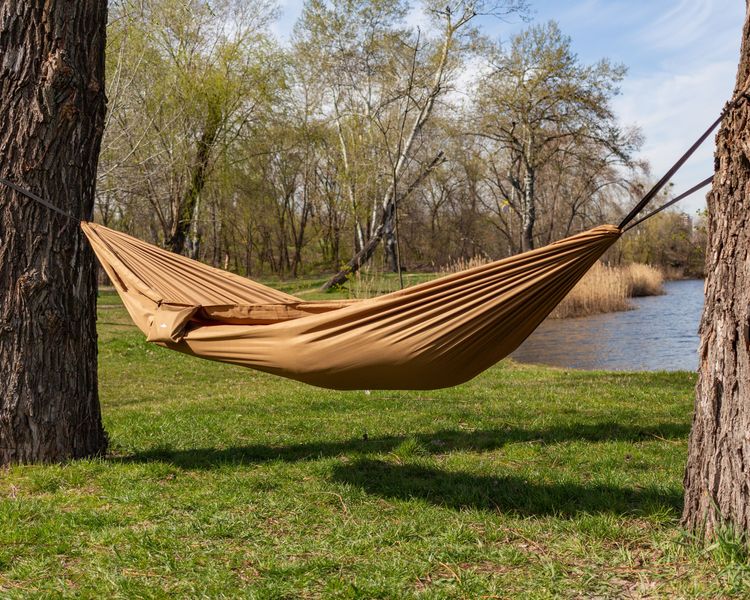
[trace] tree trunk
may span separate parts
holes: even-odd
[[[200,196],[203,191],[209,171],[212,150],[221,126],[221,112],[217,109],[209,109],[205,127],[198,142],[195,160],[191,172],[190,185],[183,198],[178,204],[174,215],[170,235],[166,245],[171,251],[179,254],[183,253],[193,220],[197,216],[196,211]]]
[[[750,254],[750,149],[747,144],[750,134],[750,107],[744,99],[727,113],[717,137],[714,183],[708,198],[708,244],[704,310],[701,325],[700,365],[685,481],[684,526],[707,540],[714,538],[718,528],[729,525],[742,535],[750,534]],[[750,76],[750,20],[746,16],[736,91],[744,89]]]
[[[51,462],[100,454],[106,450],[106,436],[102,426],[97,392],[96,273],[93,255],[76,221],[50,211],[19,194],[3,188],[0,192],[0,411],[0,464],[27,462]],[[0,2],[0,157],[0,175],[40,195],[77,217],[89,218],[93,208],[97,163],[105,113],[104,66],[106,0],[49,0],[45,2]]]
[[[398,258],[396,234],[394,223],[394,219],[392,218],[385,223],[385,228],[383,238],[385,257],[387,267],[390,272],[394,273],[399,272],[400,268]]]
[[[533,231],[536,219],[534,190],[535,182],[535,173],[532,169],[528,169],[524,183],[524,190],[522,220],[522,251],[526,252],[534,249],[534,244]]]
[[[198,226],[198,220],[200,212],[201,198],[199,194],[195,201],[190,228],[190,235],[187,241],[187,256],[194,260],[198,260],[200,255],[201,250],[200,245],[201,237]]]

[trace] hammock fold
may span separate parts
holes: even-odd
[[[606,224],[538,249],[371,299],[351,301],[309,302],[242,277],[169,252],[125,234],[89,222],[80,224],[133,320],[152,343],[195,356],[244,366],[322,387],[334,389],[435,389],[464,383],[511,353],[527,338],[621,234],[620,228]]]

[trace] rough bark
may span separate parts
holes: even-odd
[[[713,188],[708,197],[708,245],[705,289],[706,299],[701,325],[700,364],[685,480],[684,526],[707,540],[714,538],[718,528],[729,524],[742,534],[750,533],[750,105],[745,99],[729,110],[717,135]],[[750,75],[750,21],[746,16],[736,92],[745,90]]]
[[[0,424],[0,463],[59,461],[102,453],[106,448],[106,436],[102,426],[97,392],[96,297],[96,271],[93,255],[76,221],[52,212],[6,188],[0,189]],[[104,51],[106,27],[106,0],[49,0],[45,2],[0,2],[0,175],[40,195],[77,217],[88,218],[93,208],[97,163],[105,113],[104,76]]]

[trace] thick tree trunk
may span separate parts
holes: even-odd
[[[731,524],[740,534],[750,534],[750,145],[750,107],[745,99],[729,111],[717,136],[713,190],[708,196],[709,230],[705,292],[706,296],[701,328],[700,367],[685,478],[685,499],[683,523],[688,529],[707,539],[713,538],[718,527]],[[737,91],[744,89],[750,75],[750,21],[745,18],[742,51],[737,80]]]
[[[94,257],[75,220],[67,219],[5,188],[0,194],[0,463],[57,461],[99,454],[106,450],[106,438],[101,421],[97,390],[97,354],[95,320],[96,285]],[[45,2],[0,2],[0,175],[31,190],[80,218],[88,218],[92,212],[97,163],[105,111],[104,80],[104,54],[106,19],[106,0],[49,0]]]

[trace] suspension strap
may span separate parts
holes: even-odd
[[[748,78],[740,92],[725,106],[720,115],[697,140],[675,163],[667,172],[643,197],[623,220],[618,227],[623,230],[637,215],[658,193],[669,181],[675,174],[703,143],[722,121],[728,112],[734,108],[745,98],[750,88],[750,78]]]
[[[28,198],[61,215],[80,223],[80,219],[52,204],[30,191],[23,188],[12,182],[0,177],[0,183],[1,183]]]
[[[677,161],[667,172],[642,198],[619,225],[620,229],[625,230],[625,228],[637,215],[661,190],[688,159],[703,143],[720,123],[723,119],[727,110],[721,112],[721,114],[700,137]]]
[[[689,196],[695,192],[710,184],[713,180],[713,176],[710,176],[668,202],[625,227],[622,232],[627,231],[678,202]]]

